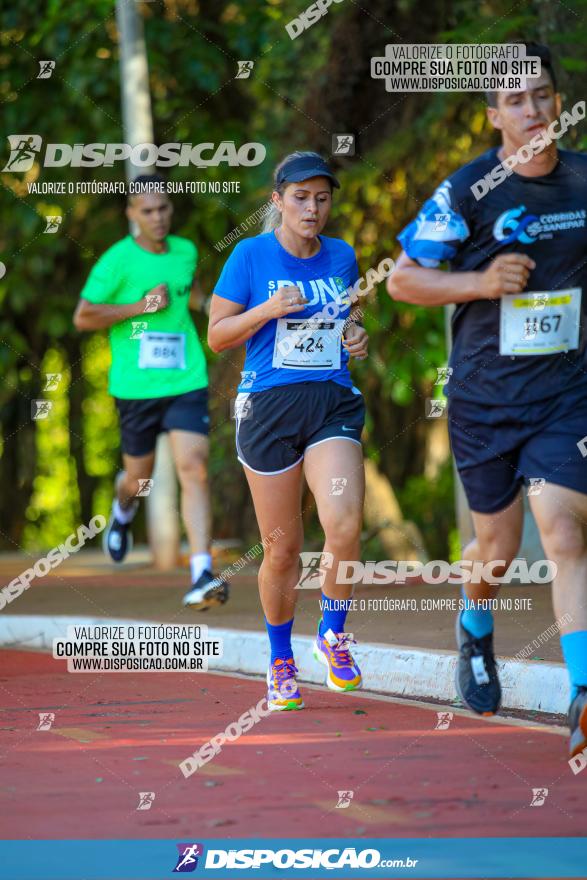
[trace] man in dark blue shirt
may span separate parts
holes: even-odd
[[[447,390],[450,441],[473,515],[476,537],[463,553],[466,560],[505,561],[492,569],[496,577],[503,575],[519,549],[523,523],[522,485],[531,481],[539,488],[528,495],[546,554],[558,566],[552,592],[556,618],[563,618],[561,644],[571,680],[570,728],[572,757],[587,747],[587,156],[556,148],[562,130],[585,116],[584,102],[563,114],[548,47],[527,43],[527,54],[541,57],[541,76],[527,81],[526,91],[490,93],[487,117],[502,136],[501,148],[491,149],[450,176],[425,204],[417,217],[399,236],[403,251],[387,286],[393,299],[428,306],[456,304],[452,322],[453,344]],[[479,714],[493,714],[500,707],[501,691],[493,653],[493,616],[475,602],[496,596],[497,586],[478,579],[466,585],[467,602],[457,621],[459,656],[456,685],[460,698]],[[436,267],[448,261],[448,273]]]

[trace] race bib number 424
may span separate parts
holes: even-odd
[[[277,321],[274,351],[272,364],[275,368],[298,369],[340,369],[341,361],[341,340],[344,321],[338,320],[310,322],[302,319],[282,318]]]
[[[563,352],[578,348],[580,329],[582,288],[573,288],[557,291],[542,291],[511,295],[504,295],[500,300],[500,354],[516,356],[545,355]]]

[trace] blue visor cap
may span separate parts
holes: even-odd
[[[276,178],[276,186],[289,182],[298,182],[315,177],[322,176],[329,178],[335,188],[340,188],[339,182],[325,161],[319,157],[311,157],[296,157],[285,164],[280,170]]]

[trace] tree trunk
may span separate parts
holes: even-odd
[[[88,391],[83,372],[83,365],[81,349],[81,340],[77,337],[68,336],[63,339],[71,372],[71,381],[69,393],[69,437],[71,454],[75,463],[79,493],[81,522],[85,523],[89,522],[93,514],[93,497],[97,484],[97,480],[87,473],[84,452],[85,447],[84,430],[85,417],[83,411],[83,403],[87,396]]]
[[[5,550],[15,552],[21,549],[24,528],[26,524],[26,512],[34,487],[37,459],[35,423],[32,418],[31,411],[32,400],[41,398],[38,370],[32,370],[30,379],[26,385],[21,382],[17,393],[3,406],[2,415],[3,452],[0,461],[0,496],[4,502],[0,507],[0,544]],[[28,367],[28,361],[19,360],[14,367],[14,374],[16,382],[22,368]]]

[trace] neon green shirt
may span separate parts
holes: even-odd
[[[121,305],[137,301],[161,282],[168,285],[169,305],[161,312],[146,312],[113,325],[109,330],[112,359],[109,380],[109,391],[115,397],[125,399],[147,399],[179,394],[206,387],[208,382],[206,361],[188,306],[198,255],[195,245],[187,239],[172,235],[165,237],[168,250],[165,254],[154,254],[142,249],[130,235],[115,244],[102,255],[92,270],[80,296],[91,303]]]

